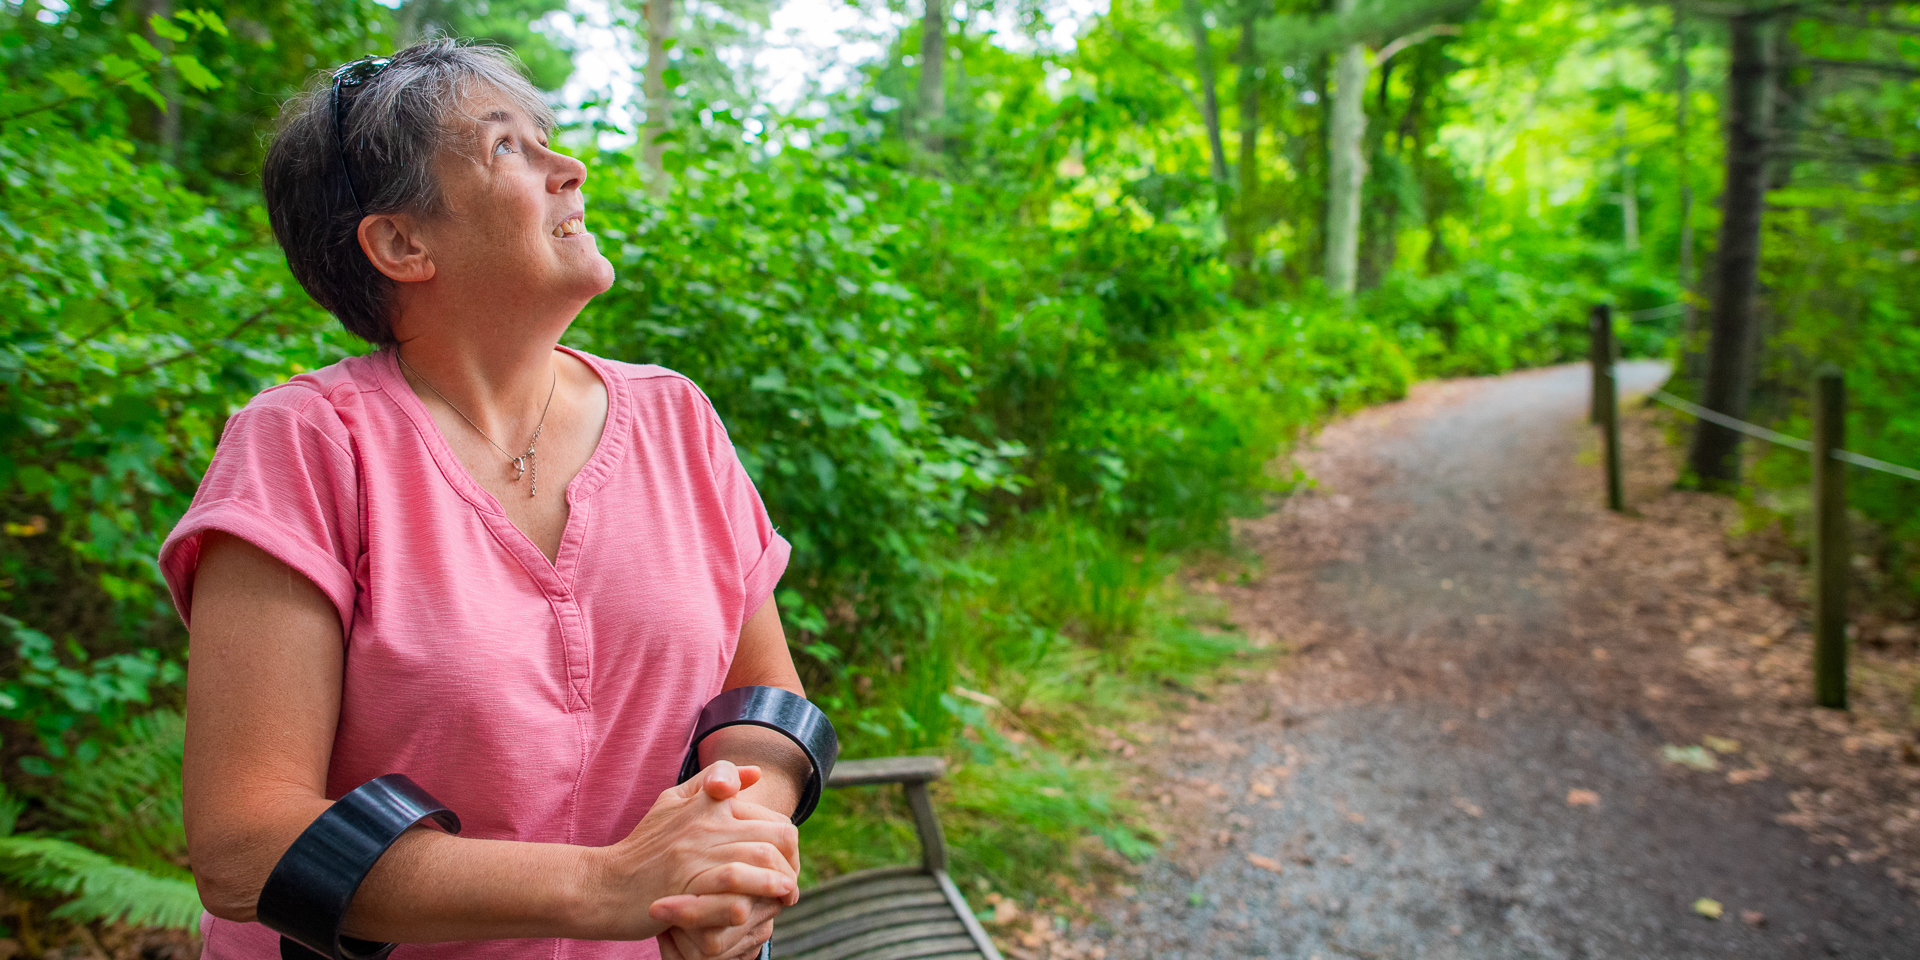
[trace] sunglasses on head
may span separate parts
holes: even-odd
[[[370,82],[392,62],[392,58],[369,56],[343,65],[334,72],[331,99],[333,122],[336,132],[336,145],[344,178],[351,196],[362,217],[366,217],[366,211],[354,185],[345,147],[345,118],[341,103],[341,92],[344,87],[356,87]]]

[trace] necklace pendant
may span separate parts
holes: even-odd
[[[510,465],[517,471],[513,482],[517,483],[527,472],[526,455],[522,456],[513,458],[509,461]]]

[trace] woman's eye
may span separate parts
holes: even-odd
[[[494,155],[499,155],[502,153],[511,153],[512,149],[511,142],[505,138],[496,143],[494,150]]]

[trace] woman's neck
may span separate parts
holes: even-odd
[[[423,402],[441,401],[481,431],[489,440],[512,452],[537,430],[558,387],[559,365],[553,340],[519,343],[486,342],[480,338],[437,337],[427,334],[404,341],[396,349],[410,385]]]

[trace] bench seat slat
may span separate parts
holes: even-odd
[[[951,957],[955,949],[972,948],[971,938],[961,937],[914,941],[907,943],[895,944],[859,954],[849,960],[929,960],[934,957]],[[979,958],[980,954],[975,950],[970,953],[960,953],[960,957]]]
[[[775,954],[778,960],[932,960],[936,958],[953,958],[957,960],[985,960],[969,938],[964,935],[952,935],[944,937],[927,938],[874,945],[862,949],[855,953],[843,953],[828,947],[804,954],[791,955]]]
[[[856,917],[884,913],[896,913],[903,910],[937,909],[947,916],[953,915],[952,907],[939,890],[893,894],[885,897],[861,900],[814,912],[796,919],[789,919],[784,913],[776,922],[777,935],[785,940],[795,940],[823,927],[834,926]]]
[[[839,879],[861,882],[848,882],[802,891],[800,901],[793,907],[782,912],[781,919],[790,922],[798,922],[812,915],[856,902],[877,898],[940,891],[937,881],[927,874],[915,872],[910,874],[865,878],[860,875]]]
[[[848,938],[882,928],[925,922],[955,919],[952,908],[943,900],[929,905],[909,906],[886,905],[870,910],[839,914],[825,922],[803,930],[786,929],[778,937],[792,953],[803,953],[819,945]]]
[[[782,951],[779,937],[774,937],[774,956],[794,960],[853,960],[886,947],[884,954],[888,959],[925,956],[965,949],[973,944],[960,920],[950,917],[945,919],[888,927],[829,942],[802,953],[788,954]]]

